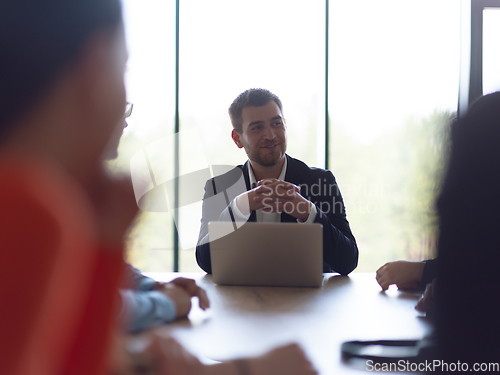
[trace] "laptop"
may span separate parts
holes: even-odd
[[[323,278],[323,228],[321,224],[271,223],[264,223],[248,222],[242,225],[236,231],[233,222],[209,222],[208,227],[209,232],[212,275],[215,284],[225,285],[268,286],[299,287],[321,287]]]

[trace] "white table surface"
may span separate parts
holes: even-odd
[[[373,274],[354,273],[347,277],[334,274],[324,274],[323,286],[319,288],[250,287],[214,285],[210,276],[203,273],[148,273],[147,275],[159,281],[167,281],[180,276],[192,278],[207,291],[212,307],[206,311],[201,310],[193,299],[193,309],[187,318],[161,328],[174,336],[191,352],[207,363],[258,354],[284,343],[299,342],[321,375],[367,372],[366,366],[358,367],[342,362],[340,348],[342,342],[349,340],[408,339],[419,339],[432,330],[426,317],[414,309],[420,294],[403,292],[393,287],[383,293]]]

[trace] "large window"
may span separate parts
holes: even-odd
[[[231,140],[227,108],[239,93],[251,87],[267,87],[282,99],[289,132],[288,153],[312,166],[329,167],[337,178],[346,203],[348,218],[360,249],[359,271],[374,271],[385,262],[400,259],[421,259],[433,256],[436,239],[436,219],[433,206],[445,155],[447,127],[457,108],[460,71],[460,8],[467,0],[358,0],[354,2],[337,0],[257,0],[253,1],[223,0],[123,0],[130,58],[126,80],[129,100],[134,103],[134,111],[121,143],[119,159],[110,164],[117,172],[143,171],[158,202],[148,206],[141,201],[142,210],[127,239],[129,260],[144,271],[185,271],[199,271],[193,255],[199,229],[204,182],[210,177],[246,161],[246,155]],[[484,88],[490,90],[498,89],[498,56],[495,44],[498,39],[498,11],[484,10]]]
[[[373,271],[386,262],[401,259],[418,260],[434,256],[436,242],[436,220],[433,204],[442,167],[443,149],[447,126],[457,107],[460,47],[460,2],[454,0],[426,1],[382,1],[362,0],[353,2],[330,1],[330,80],[329,85],[330,141],[330,167],[337,178],[345,200],[348,217],[360,251],[359,271]]]
[[[483,93],[485,94],[500,90],[500,50],[499,46],[500,36],[500,8],[493,8],[489,7],[483,10]]]

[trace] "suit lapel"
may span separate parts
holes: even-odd
[[[247,159],[247,162],[243,165],[242,169],[245,181],[247,191],[251,190],[249,178],[249,162]],[[248,220],[248,222],[256,222],[256,211],[252,211]]]
[[[247,191],[251,189],[250,187],[249,174],[249,161],[247,160],[245,164],[242,167],[242,169],[246,186]]]
[[[291,183],[298,184],[294,166],[295,162],[295,160],[288,155],[286,153],[287,163],[287,169],[285,173],[285,177],[284,180]],[[285,213],[281,213],[281,222],[290,222],[294,223],[297,222],[296,218],[295,218],[290,215]]]
[[[292,158],[286,154],[287,162],[287,169],[285,175],[285,181],[298,185],[300,184],[300,180],[299,182],[300,177],[297,172],[296,163],[295,159]]]

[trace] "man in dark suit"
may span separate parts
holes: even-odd
[[[308,167],[305,163],[286,155],[287,139],[286,126],[282,111],[282,103],[278,97],[265,89],[250,89],[239,95],[230,106],[229,113],[233,127],[232,138],[238,148],[244,148],[249,160],[242,166],[238,166],[226,173],[206,182],[200,233],[196,253],[196,258],[200,268],[211,274],[210,245],[208,238],[208,221],[232,221],[236,229],[247,221],[260,222],[318,223],[323,225],[323,272],[337,272],[345,276],[357,267],[358,249],[347,220],[342,197],[333,175],[329,170]]]

